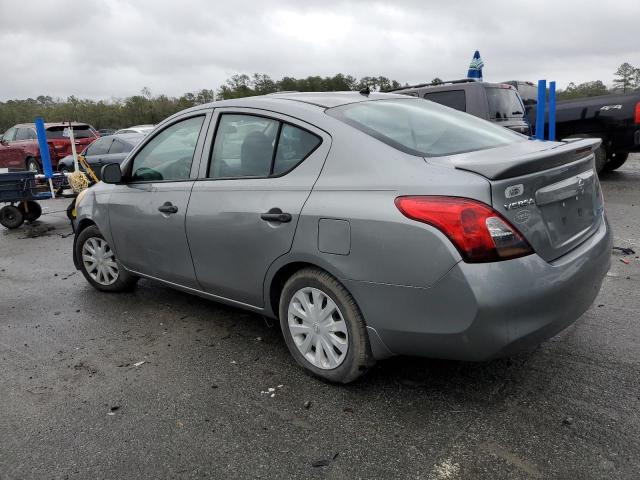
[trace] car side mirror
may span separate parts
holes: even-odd
[[[112,163],[106,165],[102,167],[101,172],[101,179],[104,183],[113,184],[117,184],[122,182],[122,174],[119,163]]]

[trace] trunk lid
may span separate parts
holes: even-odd
[[[429,162],[440,164],[444,163],[457,169],[473,172],[487,178],[491,185],[492,206],[517,228],[541,257],[547,261],[553,261],[579,245],[597,230],[603,220],[604,205],[598,178],[594,168],[594,151],[600,144],[600,139],[584,139],[568,142],[552,142],[530,141],[520,142],[502,147],[447,157],[429,158]]]
[[[69,137],[65,135],[67,127],[62,125],[47,127],[47,139],[49,144],[52,145],[58,160],[72,153],[71,143]],[[85,148],[97,138],[97,137],[89,125],[74,125],[74,137],[77,154],[81,153]]]

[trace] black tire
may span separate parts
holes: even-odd
[[[0,209],[0,224],[9,229],[14,229],[19,227],[23,224],[24,220],[24,216],[21,210],[17,207],[13,205],[6,205]]]
[[[366,372],[375,362],[372,355],[364,319],[355,301],[349,292],[333,277],[326,272],[315,268],[306,268],[295,273],[286,282],[280,297],[279,310],[280,323],[284,338],[290,352],[298,364],[311,374],[322,379],[330,382],[346,384],[352,382]],[[332,300],[338,308],[346,324],[348,335],[347,352],[341,364],[332,369],[325,369],[317,367],[307,360],[297,347],[289,328],[288,319],[288,313],[289,305],[296,292],[307,287],[318,289]]]
[[[118,268],[118,273],[114,282],[109,284],[100,283],[92,278],[83,259],[83,248],[85,243],[93,239],[100,239],[108,245],[108,243],[97,227],[93,225],[86,228],[79,233],[76,242],[76,249],[75,253],[82,272],[87,281],[95,288],[100,291],[107,292],[114,292],[131,291],[135,286],[140,278],[127,272],[114,255],[114,259]]]
[[[616,153],[615,156],[609,159],[605,166],[605,171],[609,172],[617,169],[621,167],[628,159],[629,153]]]
[[[23,214],[25,223],[31,223],[38,219],[42,215],[42,211],[41,207],[38,202],[30,200],[28,201],[20,203],[19,208]],[[26,208],[24,207],[26,202]]]
[[[606,172],[605,166],[607,165],[607,159],[608,155],[605,147],[601,144],[599,148],[595,152],[595,167],[596,171],[599,175]],[[577,138],[601,138],[588,134],[575,134],[564,138],[568,139]]]
[[[39,165],[36,159],[32,157],[27,157],[25,161],[25,167],[28,171],[32,171],[36,173],[41,173],[41,170]]]

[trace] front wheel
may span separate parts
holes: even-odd
[[[334,277],[319,269],[309,268],[297,272],[286,282],[281,295],[279,309],[281,327],[286,342],[291,354],[299,365],[312,374],[325,380],[338,383],[349,383],[361,376],[374,362],[369,343],[364,320],[352,296]]]
[[[83,230],[78,236],[76,243],[76,256],[79,261],[81,271],[89,283],[98,290],[108,292],[118,292],[131,290],[139,279],[125,270],[115,256],[115,253],[97,227],[93,225]]]

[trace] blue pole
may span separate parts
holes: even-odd
[[[536,115],[536,127],[535,136],[537,139],[544,140],[545,114],[546,88],[546,80],[538,80],[538,95]]]
[[[549,118],[548,139],[554,142],[556,134],[555,132],[556,128],[556,82],[552,80],[549,84]]]
[[[36,117],[35,122],[36,130],[42,164],[44,173],[47,179],[51,179],[53,175],[52,166],[49,151],[49,146],[47,142],[46,133],[43,119],[40,117]]]

